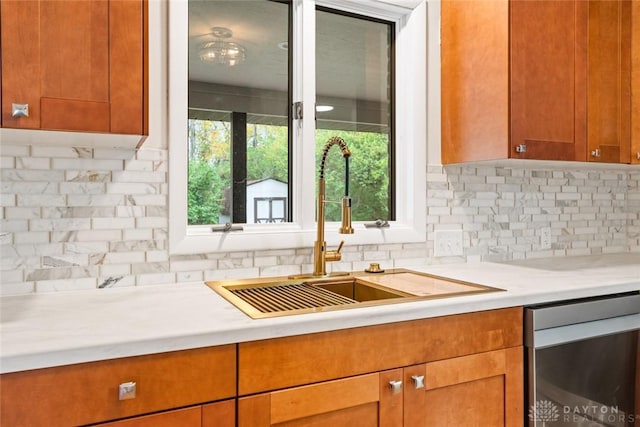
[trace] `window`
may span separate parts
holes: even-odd
[[[189,253],[312,246],[315,239],[315,197],[319,154],[328,138],[341,135],[352,152],[348,185],[338,149],[330,150],[326,166],[327,200],[340,200],[346,185],[353,200],[354,235],[345,238],[347,244],[425,241],[426,95],[425,91],[426,17],[404,8],[354,1],[271,1],[272,0],[169,2],[170,36],[170,252]],[[340,218],[340,205],[326,204],[326,241],[340,240],[336,232]],[[241,225],[226,233],[215,223]],[[369,227],[378,220],[388,221],[389,228]]]

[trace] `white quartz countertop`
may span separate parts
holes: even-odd
[[[586,257],[553,258],[507,263],[452,264],[425,266],[412,269],[446,277],[500,288],[506,291],[447,298],[255,320],[249,318],[204,284],[179,284],[162,286],[106,289],[87,291],[1,297],[0,302],[0,373],[5,373],[70,364],[263,339],[485,310],[640,290],[640,252]]]

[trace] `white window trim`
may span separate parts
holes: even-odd
[[[283,224],[243,224],[243,231],[211,232],[209,227],[187,227],[187,155],[186,132],[187,120],[188,6],[186,1],[169,1],[169,101],[168,105],[169,123],[169,250],[171,254],[190,254],[312,247],[316,238],[315,207],[316,195],[307,189],[315,189],[316,174],[305,173],[315,170],[315,125],[308,120],[301,125],[295,121],[293,179],[297,184],[294,190],[295,201],[292,215],[295,222]],[[363,223],[354,223],[355,234],[351,235],[338,235],[339,223],[328,223],[325,228],[325,239],[330,247],[342,240],[349,245],[426,242],[426,222],[427,88],[426,58],[427,28],[426,0],[412,10],[370,0],[318,0],[316,4],[351,12],[365,12],[372,17],[396,21],[396,130],[396,220],[387,228],[366,228]],[[301,60],[311,73],[305,75],[301,86],[294,88],[293,98],[304,102],[304,117],[315,117],[315,29],[315,3],[308,0],[294,0],[294,7],[300,10],[305,29],[302,44],[312,48],[298,47]],[[302,63],[294,64],[294,73],[299,73]],[[294,31],[300,31],[298,21],[294,26]]]

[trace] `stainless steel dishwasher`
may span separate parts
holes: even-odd
[[[633,292],[593,298],[533,306],[525,308],[525,326],[527,409],[526,420],[529,426],[541,427],[582,426],[588,427],[605,426],[625,427],[640,426],[640,360],[638,355],[640,322],[640,292]]]

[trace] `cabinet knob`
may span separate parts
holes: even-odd
[[[527,144],[519,144],[521,145],[517,145],[515,148],[516,153],[525,153],[527,148],[526,145]]]
[[[12,103],[12,117],[29,117],[29,104],[24,104]]]
[[[601,153],[600,149],[594,149],[596,150],[592,150],[591,153],[592,157],[596,157],[597,158],[601,157]]]
[[[425,379],[424,375],[413,375],[412,377],[411,375],[412,382],[416,390],[417,389],[423,388],[425,387],[424,380]]]
[[[121,383],[119,386],[119,400],[123,400],[134,399],[136,396],[136,382],[131,381],[129,382]]]
[[[393,394],[397,394],[401,392],[402,390],[402,381],[390,381],[389,384],[390,389],[392,393]]]

